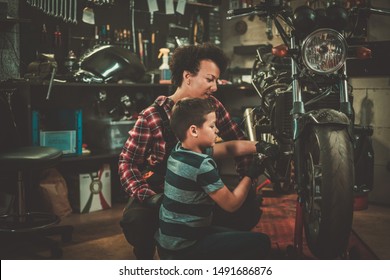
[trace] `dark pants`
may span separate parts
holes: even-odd
[[[158,228],[159,215],[159,211],[158,207],[151,207],[141,203],[137,199],[130,198],[128,203],[125,208],[120,224],[126,239],[133,247],[133,251],[137,259],[143,260],[152,259],[155,253],[155,242],[154,235]]]
[[[154,235],[158,228],[159,217],[158,213],[159,209],[147,206],[134,199],[130,199],[124,211],[124,213],[120,223],[127,241],[134,247],[134,253],[137,259],[153,259],[156,243],[154,237]],[[215,207],[214,214],[213,225],[237,230],[248,231],[254,227],[258,222],[261,215],[260,204],[256,198],[255,191],[249,192],[246,200],[240,209],[233,213],[226,212],[219,207]]]
[[[268,255],[270,251],[271,245],[269,237],[265,234],[257,232],[243,231],[236,231],[224,228],[212,227],[209,234],[200,239],[193,245],[188,248],[176,251],[168,250],[158,246],[159,257],[163,259],[202,260],[200,259],[219,260],[252,260],[265,259]]]

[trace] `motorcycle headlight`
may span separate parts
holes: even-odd
[[[347,44],[345,38],[338,32],[332,29],[325,29],[318,29],[307,36],[302,45],[303,62],[312,71],[319,74],[325,74],[332,73],[340,69],[346,61],[347,53]]]

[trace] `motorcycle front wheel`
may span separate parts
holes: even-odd
[[[303,219],[304,223],[306,239],[311,252],[318,258],[323,259],[334,259],[341,256],[347,248],[352,225],[353,211],[353,196],[354,174],[353,148],[346,128],[341,126],[315,126],[308,128],[307,135],[304,145],[304,174],[305,179]]]

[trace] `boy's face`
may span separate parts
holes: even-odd
[[[215,145],[216,138],[217,136],[218,130],[216,126],[216,116],[215,112],[210,112],[212,113],[207,114],[206,119],[202,126],[198,128],[198,142],[200,147],[203,148],[211,147]]]

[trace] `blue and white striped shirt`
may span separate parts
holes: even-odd
[[[156,234],[156,240],[162,247],[171,250],[176,250],[183,249],[192,245],[199,239],[207,233],[212,220],[212,213],[215,202],[209,197],[208,193],[218,190],[224,186],[219,174],[215,161],[207,154],[202,154],[184,149],[179,142],[173,150],[171,155],[168,160],[167,173],[165,179],[164,196],[160,210],[159,229]]]

